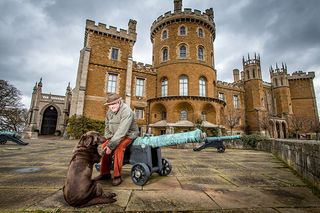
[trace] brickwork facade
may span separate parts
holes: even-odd
[[[152,53],[152,65],[132,61],[132,52],[136,37],[136,21],[129,19],[128,30],[124,30],[87,20],[85,33],[84,46],[80,53],[78,73],[72,101],[71,114],[82,115],[101,120],[105,119],[106,108],[103,104],[108,93],[117,93],[131,106],[135,113],[141,133],[149,132],[156,135],[191,130],[198,125],[209,132],[213,129],[224,129],[228,132],[231,128],[236,134],[244,131],[253,132],[266,132],[273,137],[288,137],[288,118],[295,114],[313,117],[318,117],[313,86],[314,73],[288,75],[286,66],[281,68],[270,69],[271,83],[263,82],[259,55],[243,60],[243,71],[233,70],[234,82],[230,83],[218,81],[215,66],[214,40],[216,35],[213,9],[211,8],[203,12],[186,8],[182,9],[182,0],[174,0],[174,12],[168,12],[160,16],[151,24],[150,37],[153,46]],[[266,129],[263,124],[264,119],[269,124]],[[231,127],[230,122],[234,120],[236,124]],[[306,106],[309,110],[303,110]]]

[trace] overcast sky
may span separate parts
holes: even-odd
[[[61,95],[65,95],[65,89],[70,81],[72,89],[75,85],[79,56],[79,52],[83,46],[85,23],[87,19],[121,28],[126,29],[129,19],[137,19],[137,40],[134,47],[133,60],[151,64],[152,52],[150,38],[150,28],[153,21],[159,16],[173,9],[173,0],[91,0],[0,0],[0,79],[7,80],[21,91],[23,95],[23,103],[29,108],[33,86],[42,76],[43,80],[43,92]],[[204,11],[209,8],[213,8],[215,16],[216,31],[215,48],[215,62],[219,80],[232,82],[232,69],[237,68],[242,70],[242,56],[253,55],[256,51],[261,57],[261,65],[264,81],[270,82],[268,67],[286,62],[289,73],[299,70],[308,72],[315,71],[316,75],[314,82],[318,105],[320,110],[320,44],[320,0],[223,0],[183,0],[183,7]]]

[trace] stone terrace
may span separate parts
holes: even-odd
[[[162,155],[170,161],[173,167],[171,174],[166,177],[161,177],[157,174],[153,174],[146,185],[142,187],[132,183],[130,176],[131,165],[126,165],[123,172],[124,183],[117,187],[113,187],[110,182],[102,182],[105,191],[111,191],[118,194],[118,201],[110,205],[99,205],[80,209],[72,208],[65,203],[61,189],[63,185],[72,150],[77,141],[73,140],[68,141],[46,138],[35,140],[27,140],[30,145],[22,146],[10,142],[0,146],[1,159],[0,176],[0,212],[15,212],[19,211],[26,212],[40,211],[61,212],[71,211],[94,212],[123,212],[178,211],[237,212],[320,212],[320,199],[315,195],[311,191],[299,177],[295,176],[288,167],[269,153],[259,151],[227,149],[225,153],[217,153],[215,149],[209,148],[196,153],[190,149],[182,149],[162,148]],[[98,174],[95,170],[93,176]]]

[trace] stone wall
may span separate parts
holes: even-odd
[[[273,153],[274,155],[278,157],[286,163],[304,178],[314,185],[316,188],[320,189],[320,141],[311,141],[274,139],[263,141],[258,143],[256,149]],[[235,140],[237,141],[231,142],[226,142],[225,145],[232,148],[243,148],[242,142]]]

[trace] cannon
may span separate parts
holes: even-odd
[[[7,141],[11,141],[16,143],[20,145],[28,145],[28,143],[21,140],[21,138],[19,134],[15,132],[11,131],[0,131],[0,144],[5,144]]]
[[[225,147],[223,143],[223,141],[227,140],[231,140],[240,139],[241,137],[240,135],[237,135],[233,136],[228,136],[212,137],[208,137],[204,139],[204,144],[202,146],[192,149],[195,151],[201,151],[201,150],[206,148],[211,147],[217,148],[217,150],[219,153],[223,153],[225,151]]]
[[[133,182],[137,185],[142,186],[147,182],[152,173],[157,172],[161,176],[166,176],[170,174],[172,170],[172,165],[167,159],[162,157],[160,147],[194,142],[200,142],[204,139],[204,134],[198,129],[196,130],[182,133],[170,134],[158,136],[145,135],[144,137],[139,137],[133,141],[133,143],[126,149],[124,157],[124,164],[132,164],[131,173],[131,178]],[[100,164],[96,164],[95,166],[98,171],[100,171]]]

